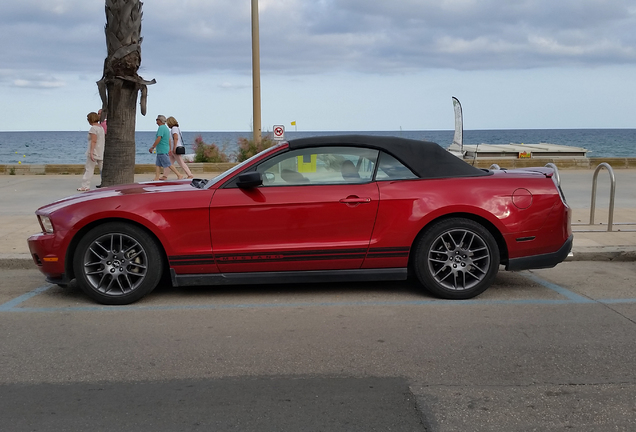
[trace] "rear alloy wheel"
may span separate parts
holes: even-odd
[[[453,218],[441,221],[431,226],[417,244],[415,255],[415,271],[420,282],[428,291],[439,297],[449,299],[470,299],[482,293],[493,283],[498,271],[500,256],[496,241],[490,232],[480,224],[472,220],[460,218]]]
[[[110,305],[120,305],[133,303],[149,293],[156,287],[161,277],[163,269],[161,254],[154,239],[140,228],[122,222],[114,222],[98,226],[86,234],[81,240],[75,252],[74,261],[74,270],[78,285],[87,295],[100,303]]]

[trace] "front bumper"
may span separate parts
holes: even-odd
[[[65,252],[58,247],[59,243],[54,234],[46,234],[40,233],[29,237],[27,241],[31,255],[35,264],[42,273],[46,276],[47,280],[53,283],[64,283],[68,282],[65,273]]]

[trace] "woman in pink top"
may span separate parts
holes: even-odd
[[[102,120],[101,121],[102,112],[101,108],[97,113],[100,118],[100,122],[99,123],[102,127],[104,129],[104,133],[108,132],[107,131],[107,119],[105,118]]]

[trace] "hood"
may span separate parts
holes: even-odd
[[[53,202],[41,207],[37,211],[38,213],[47,214],[54,212],[61,208],[81,203],[130,195],[143,195],[153,193],[166,193],[192,190],[194,188],[190,182],[176,180],[172,182],[165,181],[155,182],[145,182],[120,185],[93,190],[76,194]]]

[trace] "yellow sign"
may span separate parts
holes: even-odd
[[[314,154],[312,155],[297,156],[298,162],[298,172],[305,173],[316,172],[317,155]]]
[[[522,159],[525,158],[532,158],[532,154],[531,152],[523,151],[518,153],[518,158]]]

